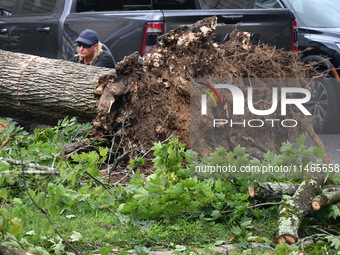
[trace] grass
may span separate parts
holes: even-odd
[[[54,223],[63,236],[70,240],[75,233],[80,233],[81,237],[72,243],[77,249],[87,255],[96,254],[106,255],[113,254],[130,254],[132,250],[139,254],[148,254],[148,251],[157,250],[172,250],[174,254],[195,254],[194,249],[204,249],[200,254],[218,254],[212,247],[227,244],[233,244],[241,249],[230,254],[234,255],[247,254],[269,255],[274,254],[286,255],[301,250],[294,246],[290,247],[282,245],[275,248],[274,242],[277,224],[277,206],[265,208],[258,208],[250,210],[252,219],[251,224],[241,227],[239,232],[235,223],[221,220],[212,220],[201,216],[183,215],[165,219],[136,221],[131,219],[127,216],[108,210],[94,210],[83,214],[76,211],[66,211],[52,219]],[[6,212],[11,216],[23,219],[17,238],[21,243],[29,243],[47,250],[52,254],[68,254],[63,251],[69,250],[60,240],[45,216],[37,211],[32,211],[23,217],[17,209]],[[328,254],[333,255],[340,255],[337,251],[331,249],[326,241],[303,247],[307,254],[316,255]],[[316,219],[309,217],[302,226],[303,230],[302,235],[312,235],[318,232],[310,226],[316,226]],[[254,252],[250,247],[252,242],[262,243],[265,251]],[[338,228],[338,223],[334,219],[334,226]],[[333,225],[328,219],[329,227]],[[246,222],[239,219],[235,222]],[[318,219],[320,224],[324,219]],[[61,252],[55,252],[59,248]],[[44,253],[34,253],[39,255]]]
[[[81,214],[74,212],[65,212],[53,219],[54,223],[65,237],[70,238],[74,231],[81,233],[81,239],[73,243],[77,248],[87,254],[91,254],[100,251],[103,247],[110,246],[121,251],[134,249],[138,246],[173,250],[179,245],[193,248],[231,243],[229,240],[234,239],[238,241],[245,239],[247,235],[240,234],[236,239],[235,234],[231,231],[233,224],[221,221],[211,221],[200,217],[184,216],[167,219],[140,221],[131,220],[125,216],[116,214],[106,210],[97,210],[85,214]],[[51,248],[52,240],[57,240],[58,237],[44,215],[39,212],[33,212],[29,215],[26,215],[19,233],[19,238],[25,238],[29,243],[33,243],[46,249]],[[270,218],[265,216],[250,228],[252,234],[260,234],[268,238],[274,237],[274,230],[273,226],[276,222],[270,222]],[[13,211],[12,216],[17,212]],[[266,218],[266,222],[262,221]]]

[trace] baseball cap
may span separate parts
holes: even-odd
[[[77,37],[76,42],[82,42],[87,44],[92,45],[96,43],[98,43],[99,39],[98,34],[93,30],[87,29],[83,31],[82,31],[78,38]]]

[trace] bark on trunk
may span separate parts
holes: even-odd
[[[268,182],[260,183],[255,182],[253,186],[248,185],[248,192],[250,197],[263,198],[279,198],[285,195],[293,196],[291,199],[283,203],[279,213],[279,228],[276,243],[281,243],[285,242],[289,244],[293,244],[297,242],[298,238],[298,231],[302,220],[312,209],[317,210],[328,204],[340,202],[340,185],[327,185],[321,186],[324,181],[324,178],[319,178],[314,180],[312,179],[305,181],[301,184]],[[321,189],[321,194],[318,193]]]
[[[300,226],[303,219],[308,213],[311,209],[311,201],[318,195],[324,180],[324,178],[316,178],[314,179],[310,179],[303,181],[290,200],[284,202],[280,211],[279,210],[278,231],[276,241],[278,244],[285,242],[289,244],[295,244],[298,240],[298,231]]]
[[[292,195],[295,193],[299,186],[299,184],[286,183],[276,182],[271,182],[259,183],[255,182],[253,187],[249,186],[248,185],[248,190],[249,196],[253,198],[256,197],[263,198],[267,198],[282,197],[282,195]]]
[[[302,221],[312,208],[311,204],[313,199],[320,194],[323,185],[327,179],[328,175],[324,173],[319,173],[307,172],[303,176],[304,180],[295,192],[291,199],[284,202],[280,211],[279,210],[278,231],[276,241],[278,244],[285,242],[289,244],[295,244],[298,240],[298,231]],[[317,146],[321,147],[326,151],[325,147],[321,140],[314,131],[311,126],[307,126],[306,130]],[[323,160],[326,165],[330,165],[330,159],[328,153],[324,153]]]
[[[114,69],[101,68],[79,64],[63,60],[50,59],[26,54],[16,53],[0,50],[0,116],[20,119],[45,124],[56,124],[58,119],[64,118],[66,116],[77,116],[80,121],[90,121],[96,116],[94,90],[98,84],[99,77],[114,72]]]

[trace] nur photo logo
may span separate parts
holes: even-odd
[[[231,127],[240,126],[247,127],[261,127],[268,123],[273,128],[277,123],[284,127],[294,127],[298,125],[298,120],[290,118],[286,118],[289,105],[294,111],[298,111],[307,117],[312,115],[304,105],[311,100],[311,94],[308,89],[300,87],[289,87],[275,86],[276,80],[266,81],[262,84],[265,88],[262,87],[260,91],[267,97],[261,99],[261,92],[255,96],[255,87],[251,86],[247,87],[243,86],[243,90],[237,85],[230,83],[217,83],[197,82],[197,85],[201,93],[200,99],[201,101],[201,109],[200,107],[201,116],[205,116],[208,114],[209,100],[213,101],[212,107],[222,107],[227,106],[232,109],[231,114],[225,114],[231,117],[227,119],[225,116],[214,116],[212,123],[212,127],[219,127],[225,125]],[[266,108],[262,108],[258,106],[260,101],[265,102]],[[247,84],[254,84],[260,82],[257,80],[251,81],[247,80]],[[241,119],[239,117],[245,116],[248,111],[247,116],[252,116],[252,119],[247,118]],[[274,114],[281,118],[275,118],[269,117]],[[237,116],[237,120],[232,117]],[[222,98],[227,100],[223,102]]]

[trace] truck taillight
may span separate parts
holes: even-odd
[[[151,47],[157,43],[157,37],[160,35],[164,34],[164,23],[158,22],[149,22],[151,23],[147,23],[144,29],[143,37],[142,42],[141,54],[142,56],[146,54],[150,49]]]
[[[297,52],[298,50],[298,32],[297,21],[295,20],[293,20],[291,25],[292,27],[292,50],[293,52]]]

